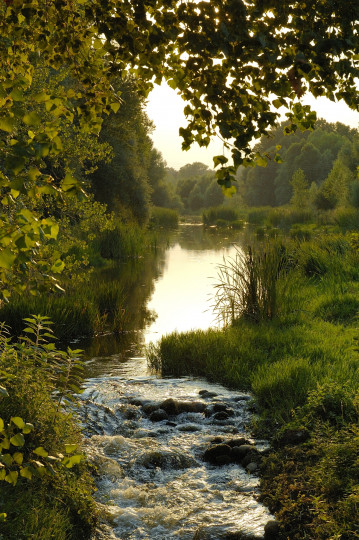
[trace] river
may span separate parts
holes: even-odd
[[[263,538],[264,525],[272,518],[267,509],[257,503],[259,477],[237,464],[214,465],[203,461],[204,452],[213,441],[235,441],[244,437],[260,450],[265,448],[265,441],[252,441],[246,430],[251,418],[249,407],[250,396],[198,378],[162,378],[148,371],[144,350],[146,345],[175,330],[204,329],[218,324],[211,309],[211,298],[217,273],[216,266],[235,253],[234,242],[244,242],[239,232],[235,238],[223,232],[205,231],[199,225],[182,225],[159,245],[157,253],[143,260],[138,270],[130,265],[121,269],[121,275],[127,275],[126,305],[124,309],[124,327],[120,336],[100,336],[85,345],[87,376],[81,410],[85,436],[85,450],[97,468],[97,501],[100,509],[102,524],[96,537],[127,540],[216,540],[222,538]],[[179,410],[162,419],[154,417],[162,403],[174,403]],[[224,419],[213,411],[228,411]],[[117,279],[111,272],[109,279]]]

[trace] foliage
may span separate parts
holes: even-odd
[[[213,207],[203,211],[202,216],[203,224],[207,226],[216,224],[219,219],[224,220],[226,223],[231,224],[239,219],[238,212],[234,209],[223,206]]]
[[[258,206],[267,205],[276,206],[289,203],[293,194],[293,187],[291,183],[294,174],[301,168],[310,186],[321,186],[331,171],[337,159],[353,173],[359,163],[357,148],[357,131],[339,123],[332,124],[320,119],[316,124],[316,131],[310,132],[296,133],[290,137],[285,137],[283,133],[284,123],[273,129],[269,138],[262,137],[256,148],[260,151],[270,153],[278,147],[283,163],[269,162],[265,169],[259,167],[243,169],[241,180],[244,184],[244,199],[251,206]],[[306,207],[310,203],[313,197],[304,200]]]
[[[150,225],[155,228],[160,227],[165,227],[176,228],[178,225],[178,213],[174,210],[166,208],[156,207],[152,207],[151,212],[150,221]]]
[[[309,189],[308,182],[302,169],[297,169],[293,175],[290,183],[293,190],[293,194],[290,202],[293,206],[297,208],[302,209],[308,206],[309,198]]]
[[[295,288],[291,292],[292,309],[280,317],[255,323],[243,317],[233,325],[220,330],[194,331],[183,334],[176,333],[163,337],[150,357],[152,364],[164,374],[180,376],[184,374],[205,375],[211,379],[240,389],[253,391],[260,416],[253,422],[258,434],[272,439],[273,446],[264,459],[261,468],[261,498],[280,522],[279,539],[326,538],[342,538],[348,540],[357,536],[357,515],[359,474],[357,457],[359,401],[358,397],[359,369],[357,316],[358,308],[358,241],[356,233],[345,235],[318,235],[308,242],[304,241],[287,246],[286,259],[287,274],[280,275],[279,282],[284,283],[294,267]]]
[[[78,357],[80,351],[58,351],[50,341],[53,336],[50,322],[47,317],[34,316],[26,320],[27,325],[24,330],[24,336],[17,342],[11,342],[3,326],[0,338],[0,372],[3,383],[6,387],[0,401],[0,464],[0,499],[0,503],[8,516],[9,526],[5,523],[2,529],[7,538],[24,538],[31,527],[31,519],[27,520],[33,510],[31,506],[32,495],[26,501],[20,496],[23,519],[20,530],[14,518],[14,512],[21,510],[11,502],[23,492],[29,494],[33,489],[39,497],[42,488],[47,489],[58,502],[54,505],[42,499],[41,504],[45,513],[51,512],[51,506],[57,506],[59,514],[56,527],[68,531],[70,522],[82,521],[83,527],[88,529],[94,515],[90,497],[91,485],[85,469],[82,464],[84,456],[78,453],[79,437],[71,421],[72,409],[75,402],[75,393],[81,392],[82,374],[82,364]],[[69,512],[66,503],[57,503],[62,499],[61,492],[68,497],[73,489],[72,482],[84,481],[79,499],[73,490],[71,504],[81,516],[64,518],[64,526],[60,527],[61,519]],[[90,511],[92,515],[85,515]]]

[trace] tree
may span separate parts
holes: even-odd
[[[50,223],[41,223],[40,216],[25,206],[29,197],[41,198],[54,187],[53,178],[45,173],[43,158],[58,153],[62,143],[59,130],[63,121],[71,122],[79,132],[99,134],[104,117],[120,107],[120,99],[111,87],[111,75],[117,73],[122,76],[131,72],[138,78],[142,94],[146,95],[154,82],[168,81],[188,103],[184,109],[189,123],[181,132],[185,150],[195,141],[201,146],[207,146],[213,133],[219,133],[231,150],[232,166],[223,155],[216,159],[218,183],[229,189],[238,166],[252,163],[265,164],[267,157],[252,149],[250,142],[269,132],[278,120],[280,107],[287,107],[287,132],[314,127],[315,113],[299,101],[305,91],[334,100],[343,99],[354,109],[359,107],[359,98],[355,82],[359,72],[358,64],[359,42],[357,31],[359,4],[356,0],[302,3],[297,1],[283,2],[279,0],[215,0],[208,2],[165,0],[136,0],[120,3],[116,0],[57,0],[53,2],[42,0],[0,0],[0,139],[7,166],[0,179],[4,206],[9,208],[1,217],[3,233],[0,237],[0,280],[8,284],[10,268],[15,267],[24,271],[36,260],[36,246],[46,235],[56,237],[56,226],[44,233],[42,227],[53,227]],[[33,60],[40,57],[44,65],[57,72],[66,67],[76,87],[68,90],[61,85],[49,93],[45,86],[31,96],[31,112],[23,110],[33,81]],[[68,166],[56,189],[74,193],[82,191],[73,171]],[[49,119],[43,124],[39,110],[50,113]],[[24,198],[15,202],[22,193]]]
[[[318,209],[330,209],[339,206],[344,206],[348,203],[349,191],[351,186],[355,179],[353,174],[347,166],[342,163],[340,159],[338,159],[334,162],[333,167],[328,176],[321,186],[316,197],[315,202]]]
[[[308,206],[309,202],[309,188],[308,181],[302,169],[297,169],[293,175],[290,183],[293,190],[293,194],[290,202],[295,208],[302,209]]]

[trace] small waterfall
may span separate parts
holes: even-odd
[[[249,396],[199,379],[184,378],[176,379],[161,379],[153,376],[123,377],[116,376],[90,379],[83,394],[82,418],[85,436],[85,449],[97,470],[97,500],[100,506],[103,525],[98,537],[126,540],[167,540],[171,539],[190,540],[214,540],[230,538],[263,538],[264,525],[272,518],[267,510],[257,502],[259,480],[255,473],[256,466],[254,455],[260,456],[266,447],[264,442],[249,439],[245,429],[250,420]],[[252,451],[245,467],[236,457],[245,445]],[[228,456],[215,455],[222,448],[227,448]]]

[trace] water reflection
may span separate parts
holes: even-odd
[[[235,249],[233,245],[243,243],[243,233],[205,229],[201,226],[183,224],[178,230],[163,235],[155,253],[149,254],[139,260],[130,262],[102,271],[99,278],[110,282],[123,291],[122,320],[123,331],[117,335],[113,334],[95,337],[76,344],[86,350],[86,358],[91,361],[88,365],[88,377],[114,373],[123,368],[123,362],[134,357],[143,357],[143,346],[152,341],[157,341],[161,336],[174,331],[186,331],[192,329],[203,329],[217,325],[211,307],[213,288],[217,273],[217,265],[223,261],[223,257],[233,256]]]

